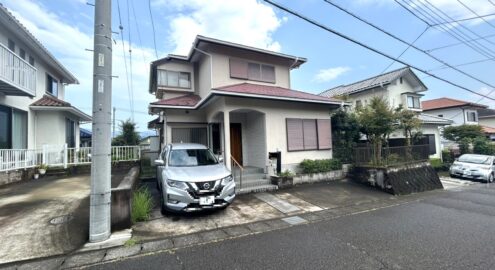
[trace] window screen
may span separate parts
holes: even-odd
[[[287,128],[287,141],[288,151],[291,151],[304,150],[303,131],[302,119],[288,119],[286,120]]]
[[[313,150],[317,149],[317,138],[316,121],[313,119],[304,119],[303,122],[303,127],[304,145],[304,149],[307,150]]]
[[[287,143],[288,151],[309,150],[317,150],[315,149],[324,150],[331,149],[331,125],[329,119],[290,119],[286,119],[287,131]]]
[[[258,63],[250,62],[244,60],[236,59],[229,59],[230,69],[230,77],[234,78],[251,80],[275,83],[275,67],[271,65],[267,65]]]
[[[26,149],[27,147],[27,112],[14,109],[12,111],[12,148],[15,149]]]

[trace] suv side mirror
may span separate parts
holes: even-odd
[[[156,166],[164,166],[165,164],[164,160],[159,159],[154,161]]]
[[[218,159],[219,163],[223,163],[224,159],[221,155]]]

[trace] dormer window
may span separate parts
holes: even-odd
[[[158,69],[157,72],[158,72],[157,77],[158,82],[158,86],[177,88],[187,88],[187,89],[191,88],[191,77],[189,72],[182,72],[166,70]]]
[[[416,96],[407,96],[407,104],[408,108],[415,109],[420,109],[420,98]]]
[[[275,83],[275,68],[273,65],[269,65],[253,62],[249,62],[244,60],[238,59],[230,59],[230,77],[233,78],[251,80],[264,82]]]

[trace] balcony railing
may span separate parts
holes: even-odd
[[[2,44],[0,42],[0,80],[2,83],[0,86],[0,92],[4,92],[9,95],[21,95],[36,96],[36,76],[37,70],[27,62],[21,58]]]

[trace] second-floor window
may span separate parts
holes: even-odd
[[[11,51],[15,53],[15,42],[9,39],[8,42],[8,47]]]
[[[26,58],[26,53],[24,49],[20,48],[19,51],[19,56],[23,59],[25,60]]]
[[[234,78],[251,80],[265,82],[274,83],[276,82],[275,77],[275,68],[273,65],[269,65],[252,62],[247,61],[239,59],[230,59],[230,77]]]
[[[355,105],[356,109],[361,109],[362,107],[362,101],[360,100],[356,100]]]
[[[420,109],[420,99],[419,97],[411,96],[407,96],[407,104],[408,108]]]
[[[467,111],[466,114],[466,118],[468,122],[477,122],[477,115],[475,111]]]
[[[177,88],[191,88],[191,77],[190,73],[186,72],[182,72],[166,70],[159,69],[157,74],[158,86],[172,87]]]
[[[47,74],[46,79],[46,92],[56,97],[58,96],[58,80]]]

